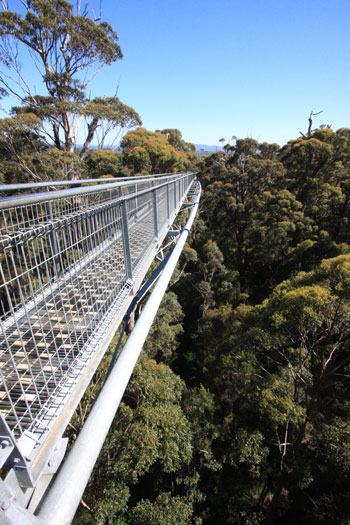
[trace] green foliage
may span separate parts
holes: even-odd
[[[157,498],[155,502],[153,503],[148,500],[143,500],[129,513],[129,525],[147,525],[151,523],[154,525],[161,525],[165,524],[170,525],[188,525],[189,523],[193,523],[191,519],[193,512],[193,504],[184,498],[178,497],[171,497],[171,493],[162,493]],[[198,519],[193,522],[199,525],[202,522]]]
[[[188,151],[195,152],[195,146],[194,144],[185,142],[182,138],[182,136],[181,132],[177,129],[165,129],[160,131],[156,129],[156,132],[159,132],[166,136],[167,139],[169,143],[175,150],[182,151]]]
[[[41,180],[45,180],[45,174],[41,167],[41,156],[48,149],[41,135],[42,131],[42,124],[39,118],[32,113],[28,113],[23,115],[18,115],[0,120],[0,170],[4,175],[6,183],[21,182],[26,182],[34,179]]]
[[[144,349],[150,358],[156,359],[169,364],[176,358],[176,350],[179,345],[178,337],[183,333],[182,322],[184,315],[180,303],[178,302],[176,294],[168,291],[165,295],[160,306],[145,344]]]
[[[67,180],[75,178],[85,178],[86,174],[86,169],[84,164],[80,158],[74,152],[62,151],[52,147],[45,155],[42,155],[40,159],[41,163],[41,169],[49,181],[57,179],[62,180]]]
[[[111,428],[93,474],[89,487],[85,496],[95,516],[103,522],[124,514],[136,504],[136,510],[130,516],[136,516],[140,513],[152,512],[140,498],[139,488],[143,478],[152,475],[153,480],[149,490],[152,496],[162,501],[163,493],[170,491],[176,514],[176,508],[192,508],[193,500],[192,489],[188,491],[188,495],[183,498],[181,488],[187,477],[187,468],[192,458],[191,430],[189,423],[180,406],[183,388],[183,382],[164,364],[159,364],[143,355],[135,369],[117,416]]]
[[[349,516],[346,507],[350,497],[348,489],[347,440],[342,432],[348,425],[347,377],[350,365],[348,353],[349,327],[349,235],[347,227],[349,212],[349,134],[346,129],[335,133],[328,129],[315,131],[310,137],[292,141],[282,149],[247,139],[205,158],[200,176],[203,188],[202,215],[205,227],[192,243],[199,261],[188,265],[184,281],[176,287],[185,312],[184,356],[177,369],[191,386],[194,406],[199,386],[211,396],[211,410],[200,413],[193,409],[194,435],[203,439],[209,459],[207,464],[197,460],[200,476],[200,486],[206,497],[197,507],[205,523],[271,523],[289,519],[296,523],[302,511],[307,523],[345,520]],[[231,283],[231,294],[226,294],[224,282]],[[200,294],[188,293],[188,287]],[[340,444],[344,438],[344,454]]]
[[[0,121],[0,168],[4,175],[7,183],[13,183],[33,181],[64,180],[75,178],[85,178],[85,167],[78,155],[73,152],[61,150],[48,146],[42,138],[43,128],[41,120],[32,113],[22,113]]]
[[[167,135],[162,132],[150,132],[143,128],[137,128],[136,130],[128,132],[124,137],[121,143],[123,154],[122,158],[124,165],[130,169],[132,173],[161,173],[186,171],[193,168],[198,157],[190,150],[188,151],[184,146],[181,150],[176,148],[167,140]]]
[[[192,433],[192,439],[195,455],[195,459],[198,470],[204,469],[217,470],[221,468],[220,463],[215,460],[212,449],[214,440],[219,437],[219,430],[216,424],[215,413],[216,412],[214,395],[202,386],[185,390],[184,405],[184,411],[191,425]]]
[[[113,151],[104,149],[105,150],[96,150],[91,153],[86,159],[86,163],[90,179],[91,178],[97,178],[102,176],[109,175],[115,177],[120,175],[121,165],[121,160],[119,155]]]

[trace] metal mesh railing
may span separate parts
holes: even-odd
[[[194,178],[194,173],[108,184],[102,186],[53,191],[10,198],[0,200],[0,380],[0,405],[2,415],[17,438],[26,430],[33,432],[39,441],[45,438],[98,347],[105,331],[121,309],[135,282],[142,278],[152,257],[175,217]]]

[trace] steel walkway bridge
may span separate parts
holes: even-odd
[[[133,178],[46,183],[0,187],[0,191],[17,190],[17,195],[0,198],[0,446],[0,524],[62,524],[71,522],[103,442],[186,239],[198,207],[200,188],[194,173]],[[65,461],[51,488],[47,488],[63,459],[68,440],[62,436],[80,400],[156,255],[162,260],[165,238],[174,248],[164,263],[157,282],[142,314],[109,376],[72,450]],[[190,207],[190,213],[184,228],[174,228],[173,224],[180,211]]]

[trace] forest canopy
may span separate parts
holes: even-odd
[[[103,450],[84,498],[89,509],[83,508],[76,519],[112,523],[111,516],[119,523],[138,524],[241,523],[347,523],[349,516],[349,458],[350,448],[349,415],[350,255],[348,225],[350,217],[350,133],[345,128],[335,132],[327,127],[290,141],[282,147],[249,139],[238,139],[222,151],[203,157],[197,168],[203,190],[200,212],[169,291],[160,309],[107,444]],[[152,134],[139,130],[125,138],[125,148],[142,148]]]

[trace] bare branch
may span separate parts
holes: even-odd
[[[308,120],[309,123],[308,128],[306,135],[301,132],[299,132],[304,139],[307,140],[311,137],[312,133],[312,129],[313,117],[323,113],[324,110],[321,110],[315,113],[313,109],[310,113]]]

